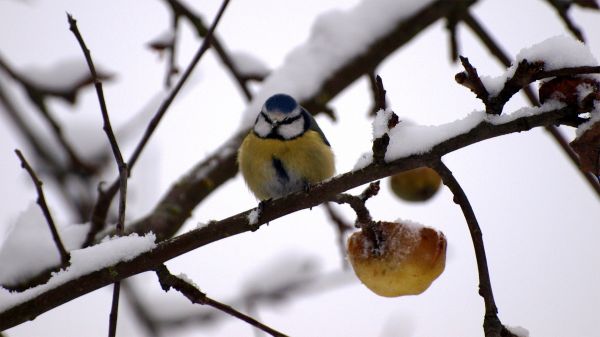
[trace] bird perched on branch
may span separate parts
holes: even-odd
[[[309,185],[316,183],[331,177],[335,171],[333,152],[327,139],[312,116],[290,96],[285,94],[276,94],[267,99],[257,117],[253,128],[245,138],[238,152],[238,161],[240,170],[249,188],[259,200],[264,200],[281,197],[293,192],[308,189]]]

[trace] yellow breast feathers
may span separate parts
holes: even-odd
[[[247,135],[239,150],[238,157],[240,170],[250,190],[261,200],[281,197],[304,188],[309,184],[313,184],[331,177],[335,172],[333,152],[329,146],[325,144],[320,134],[313,130],[307,130],[303,135],[290,140],[282,140],[270,138],[259,138],[252,131]]]

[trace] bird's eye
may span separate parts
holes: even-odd
[[[299,119],[303,116],[301,115],[296,115],[296,116],[288,118],[286,118],[280,122],[278,123],[281,125],[285,125],[290,124]]]

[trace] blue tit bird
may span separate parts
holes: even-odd
[[[280,197],[307,188],[311,184],[317,183],[333,176],[335,172],[334,155],[327,139],[312,116],[290,96],[285,94],[276,94],[267,99],[257,117],[253,128],[245,138],[238,151],[238,161],[240,170],[249,188],[260,201]]]

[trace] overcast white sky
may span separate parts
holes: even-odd
[[[482,142],[443,157],[468,194],[483,231],[494,290],[502,322],[527,328],[533,336],[600,337],[596,324],[600,298],[597,238],[600,234],[600,207],[596,196],[543,129]],[[442,230],[448,238],[448,259],[445,272],[423,295],[392,299],[377,297],[354,279],[332,290],[297,296],[285,304],[257,309],[261,321],[291,336],[370,336],[403,337],[446,336],[482,336],[483,302],[477,293],[477,277],[472,246],[462,214],[445,188],[426,204],[417,205],[400,202],[391,195],[385,180],[381,193],[368,204],[374,218],[384,220],[411,219]],[[17,67],[46,66],[82,55],[68,27],[65,12],[73,13],[98,65],[119,75],[115,81],[104,85],[109,111],[116,126],[134,116],[161,88],[165,66],[144,44],[168,28],[170,18],[161,1],[0,1],[0,54]],[[185,96],[179,97],[160,125],[132,176],[130,218],[134,219],[149,210],[170,184],[229,137],[239,126],[245,101],[211,52],[200,63]],[[174,259],[167,265],[174,273],[185,272],[212,298],[227,301],[238,296],[250,279],[272,280],[274,276],[260,272],[275,261],[304,257],[314,258],[323,274],[341,269],[335,233],[320,207],[293,214],[253,233],[242,234]],[[399,116],[424,124],[442,124],[462,117],[482,106],[472,93],[453,82],[458,66],[450,64],[444,22],[438,22],[387,60],[380,67],[390,103]],[[250,53],[274,69],[285,61],[285,55],[308,38],[313,20],[324,11],[350,8],[359,1],[233,1],[217,31],[230,50]],[[553,10],[541,0],[509,1],[486,0],[474,7],[474,12],[512,56],[523,48],[566,31]],[[371,104],[367,82],[363,78],[333,100],[339,122],[317,117],[336,154],[338,174],[348,171],[369,145],[371,130],[366,113]],[[6,332],[10,336],[106,336],[111,291],[103,288]],[[36,196],[29,180],[20,168],[12,149],[19,147],[28,152],[8,121],[0,122],[0,240],[16,217]],[[91,146],[91,140],[105,142],[96,95],[87,89],[72,113],[62,102],[53,102],[69,136],[82,146]],[[217,191],[197,208],[186,229],[254,207],[255,201],[238,176]],[[152,274],[135,277],[136,285],[157,312],[168,315],[188,307],[179,294],[164,294]],[[461,51],[482,74],[497,75],[503,71],[465,27],[460,27]],[[210,329],[196,328],[168,331],[169,336],[253,336],[252,330],[243,322],[232,320]],[[587,37],[593,54],[600,59],[600,14],[577,9],[572,13]],[[178,63],[184,67],[199,43],[184,21]],[[119,336],[145,335],[123,305],[119,322]],[[194,6],[209,22],[221,2],[210,0]],[[60,210],[61,200],[50,192],[49,202],[61,224],[69,220]],[[527,104],[519,96],[508,104],[509,111]],[[337,207],[350,221],[354,215],[345,207]],[[562,130],[572,138],[572,129]]]

